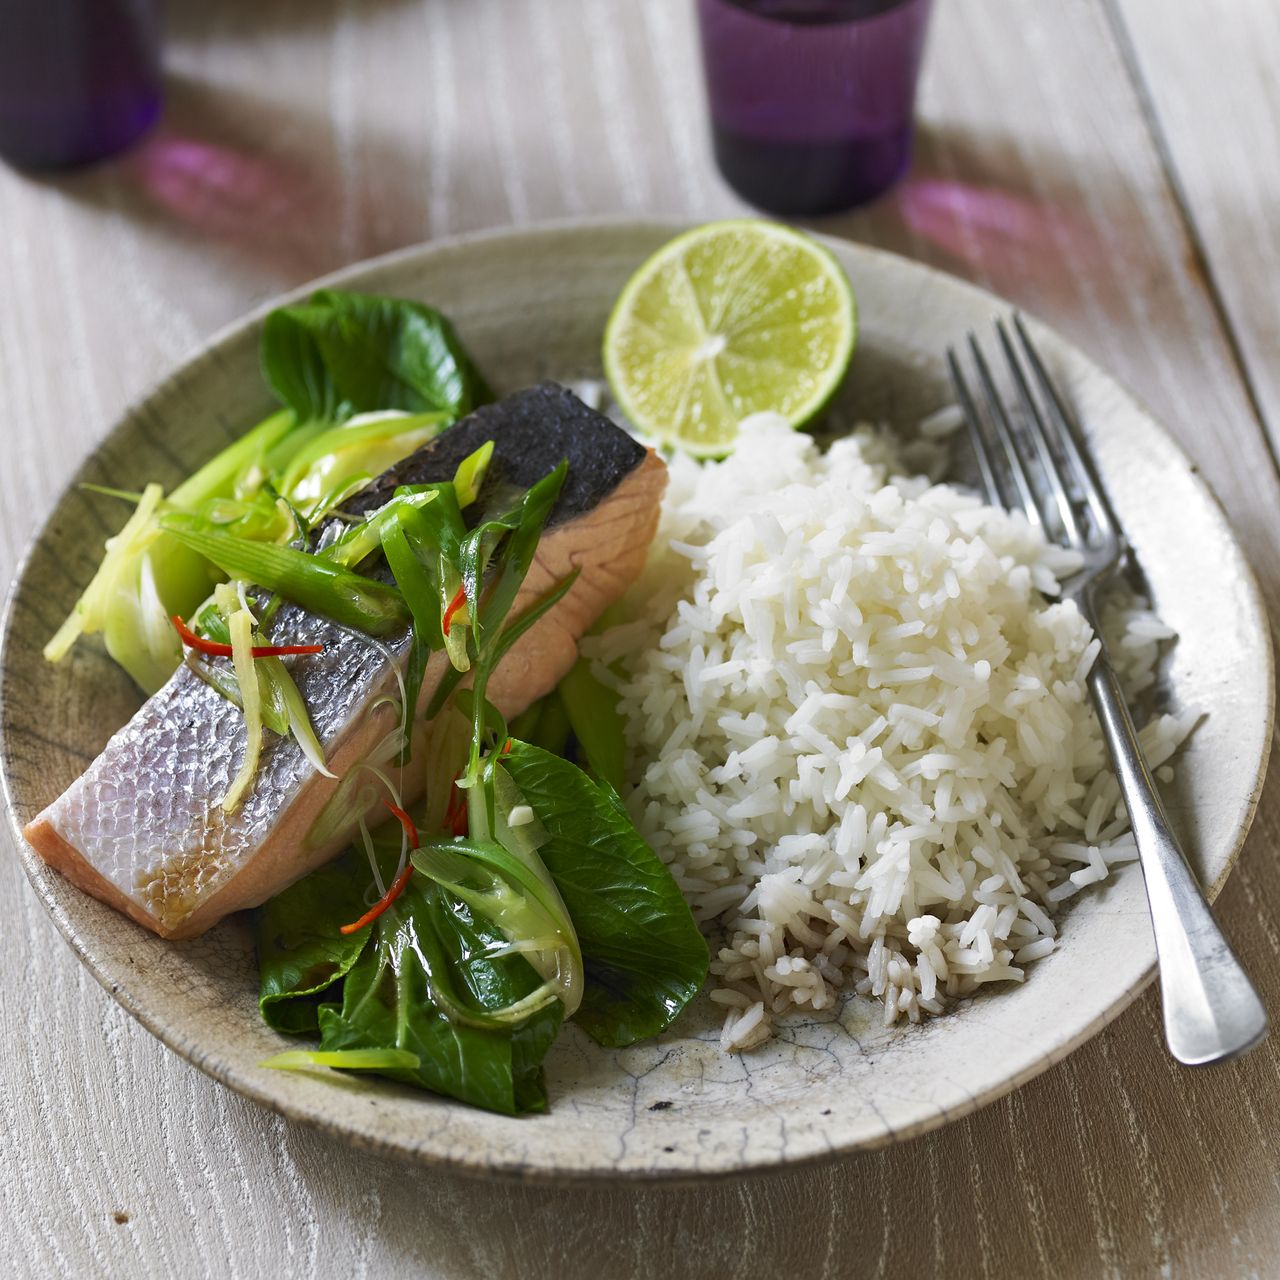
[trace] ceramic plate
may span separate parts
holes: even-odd
[[[549,1115],[512,1120],[387,1083],[362,1079],[331,1082],[256,1065],[285,1044],[256,1016],[256,972],[248,926],[233,918],[192,943],[164,943],[73,888],[41,863],[15,832],[82,770],[139,701],[129,681],[90,643],[56,669],[43,663],[39,651],[91,575],[112,511],[71,485],[36,540],[9,600],[0,683],[4,778],[18,855],[60,930],[100,982],[155,1035],[219,1081],[292,1118],[338,1133],[361,1145],[465,1171],[537,1177],[676,1177],[759,1169],[873,1147],[926,1130],[998,1097],[1066,1055],[1119,1013],[1149,981],[1155,960],[1140,871],[1128,865],[1101,891],[1079,895],[1061,919],[1061,949],[1032,967],[1025,985],[987,992],[926,1025],[882,1028],[875,1008],[853,999],[837,1021],[794,1023],[763,1050],[731,1057],[717,1047],[719,1019],[707,1001],[690,1009],[670,1035],[623,1051],[603,1051],[569,1026],[548,1059]],[[1273,692],[1268,630],[1255,583],[1221,512],[1181,451],[1129,394],[1059,337],[1036,329],[1092,437],[1096,457],[1162,616],[1180,635],[1162,674],[1165,702],[1208,713],[1183,756],[1169,802],[1203,884],[1215,895],[1239,851],[1260,788],[1271,731]],[[450,314],[481,367],[501,391],[540,379],[597,375],[601,330],[612,301],[632,270],[677,228],[613,222],[490,234],[410,250],[341,272],[323,283],[426,300]],[[840,241],[828,242],[854,280],[863,328],[844,405],[860,417],[911,425],[949,400],[940,353],[969,328],[984,329],[1002,305],[988,294],[909,261]],[[144,477],[172,484],[272,407],[256,362],[261,312],[220,335],[120,421],[74,478],[135,489]]]

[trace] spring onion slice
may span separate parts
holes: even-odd
[[[233,671],[206,661],[189,650],[184,659],[186,666],[201,680],[243,712],[243,703],[238,682]],[[261,706],[262,721],[265,728],[280,736],[286,736],[290,731],[288,713],[276,685],[266,681]]]
[[[228,625],[233,652],[232,661],[240,688],[246,728],[246,745],[239,771],[221,802],[223,812],[233,813],[239,806],[256,773],[261,751],[263,732],[260,689],[252,651],[253,643],[251,618],[247,612],[238,608],[230,616]]]
[[[132,562],[132,557],[144,547],[152,532],[152,522],[163,496],[163,488],[158,484],[148,484],[144,490],[136,509],[119,533],[106,541],[106,554],[96,573],[67,618],[43,650],[44,657],[51,662],[59,662],[67,654],[81,635],[98,631],[102,626],[104,607],[109,601],[115,589],[117,578]]]
[[[305,1070],[317,1067],[350,1070],[416,1070],[420,1064],[419,1055],[406,1050],[390,1048],[386,1049],[358,1049],[325,1051],[287,1050],[259,1062],[260,1067],[285,1070]]]
[[[247,541],[207,527],[198,519],[177,515],[164,518],[162,525],[188,547],[207,558],[229,575],[246,578],[259,587],[276,593],[310,611],[372,635],[385,636],[401,630],[410,622],[410,614],[399,593],[384,583],[356,574],[326,559],[290,547]]]
[[[323,748],[314,730],[305,702],[287,666],[278,658],[258,659],[257,665],[264,679],[275,687],[287,717],[287,727],[308,761],[317,772],[331,780],[337,777],[327,766]]]
[[[364,850],[372,871],[379,898],[385,897],[388,889],[381,872],[374,843],[364,816],[362,813],[358,820],[358,828]]]
[[[456,572],[441,558],[442,599],[440,603],[441,631],[444,647],[454,670],[460,674],[469,671],[471,664],[470,656],[467,645],[467,630],[471,622],[465,591],[460,582],[452,592],[449,586]]]
[[[257,489],[265,460],[298,426],[292,410],[284,409],[274,413],[208,462],[172,492],[171,501],[176,508],[189,509],[212,497],[229,491],[240,497]]]
[[[382,547],[388,563],[413,618],[412,645],[405,684],[406,738],[404,748],[404,760],[406,764],[410,745],[408,727],[415,715],[428,658],[439,631],[435,586],[426,569],[409,544],[402,525],[393,521],[384,528],[382,534]]]
[[[470,743],[471,722],[451,703],[428,723],[425,751],[426,806],[422,825],[429,831],[445,830],[455,794],[453,783],[465,767]]]
[[[141,492],[124,490],[108,486],[96,484],[91,482],[81,482],[77,487],[81,490],[102,496],[106,496],[126,501],[135,506],[141,501],[143,496]]]
[[[464,508],[477,500],[491,461],[495,447],[493,441],[488,441],[463,460],[456,470],[453,482],[459,507]]]
[[[357,471],[377,476],[445,429],[451,418],[440,411],[409,415],[397,410],[359,415],[328,429],[307,442],[293,455],[278,485],[281,492],[296,502],[314,503]]]
[[[376,799],[376,792],[365,780],[365,773],[369,771],[369,766],[388,763],[399,755],[403,739],[402,729],[398,726],[381,739],[366,757],[346,771],[337,787],[313,822],[304,839],[304,848],[314,849],[327,844],[341,831],[350,829],[372,806]],[[375,879],[378,874],[375,861]]]
[[[397,494],[362,523],[343,533],[341,537],[317,552],[317,556],[346,568],[352,568],[380,548],[383,529],[397,520],[399,512],[405,509],[425,506],[438,498],[438,492],[432,489],[418,491],[408,491]]]
[[[362,471],[350,477],[319,498],[307,511],[306,521],[313,526],[336,512],[346,501],[371,483],[374,478],[371,474]]]

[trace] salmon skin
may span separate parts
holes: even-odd
[[[335,793],[347,776],[398,728],[399,716],[383,699],[395,696],[410,647],[408,634],[380,644],[288,604],[278,612],[272,633],[293,643],[323,644],[324,652],[294,660],[291,668],[336,781],[314,771],[293,739],[267,733],[257,773],[238,810],[227,815],[220,804],[242,760],[246,742],[243,714],[184,664],[116,735],[82,777],[28,825],[24,835],[44,859],[82,888],[165,938],[195,937],[231,911],[260,904],[352,842],[361,816],[386,816],[380,796],[346,805]],[[530,486],[567,458],[569,471],[511,615],[516,616],[575,569],[582,571],[568,593],[517,642],[491,677],[487,696],[509,718],[552,690],[575,661],[579,637],[640,573],[656,526],[667,471],[661,459],[562,387],[544,383],[482,408],[429,442],[347,502],[348,514],[366,514],[383,505],[398,485],[449,481],[463,459],[490,439],[495,447],[485,485]],[[424,709],[449,666],[446,654],[433,653],[428,663],[418,707]],[[421,794],[424,772],[416,756],[399,780],[406,804]]]

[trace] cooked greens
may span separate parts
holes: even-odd
[[[370,1068],[395,1079],[506,1114],[546,1109],[541,1062],[559,1030],[563,1007],[554,999],[513,1024],[493,1017],[493,1012],[513,1005],[541,985],[537,973],[517,954],[502,954],[506,941],[497,929],[474,918],[468,906],[424,878],[410,883],[394,907],[365,929],[345,937],[338,930],[369,887],[369,869],[361,854],[353,850],[272,899],[258,914],[262,1015],[271,1026],[290,1034],[318,1035],[320,1052],[396,1049],[418,1055],[418,1067]],[[392,870],[399,855],[399,842],[378,844],[383,874]],[[304,1059],[277,1065],[305,1065]]]
[[[576,741],[580,753],[593,774],[616,791],[623,787],[624,765],[623,726],[615,695],[592,674],[589,661],[580,658],[558,686],[558,695],[563,706],[565,720]]]
[[[338,925],[368,899],[369,867],[356,850],[298,882],[261,909],[258,926],[262,1014],[272,1027],[291,1034],[320,1034],[320,1050],[401,1048],[420,1054],[419,1068],[381,1073],[501,1111],[542,1110],[547,1103],[539,1066],[571,1004],[575,1022],[602,1046],[625,1046],[663,1031],[698,991],[707,975],[708,949],[670,874],[636,832],[615,794],[570,763],[514,740],[500,758],[519,797],[534,812],[540,838],[532,852],[542,876],[500,840],[444,839],[427,844],[411,858],[417,874],[393,907],[356,935],[341,936]],[[537,964],[570,945],[581,955],[582,989],[565,993],[555,963]],[[382,839],[375,847],[384,879],[394,871],[399,845]]]
[[[280,400],[302,420],[340,421],[357,413],[393,409],[411,412],[439,411],[456,420],[492,398],[489,389],[460,342],[451,324],[438,312],[425,305],[403,300],[327,289],[314,292],[306,303],[275,310],[265,321],[262,343],[262,366],[268,382]]]
[[[514,741],[503,762],[520,794],[547,833],[537,851],[558,888],[573,921],[584,958],[587,983],[575,1021],[600,1044],[623,1046],[656,1034],[666,1028],[703,985],[708,969],[708,949],[671,874],[637,831],[613,788],[607,782],[592,780],[570,762],[531,745]]]
[[[310,1030],[295,1021],[325,983],[326,1003],[314,1006],[322,1049],[408,1049],[420,1054],[418,1069],[385,1073],[455,1095],[504,1110],[538,1109],[545,1103],[539,1077],[522,1077],[555,1039],[548,1009],[575,1020],[599,1043],[619,1047],[664,1030],[698,990],[707,973],[707,947],[671,876],[636,831],[608,780],[593,781],[574,764],[509,736],[506,724],[484,697],[489,676],[509,647],[573,585],[562,582],[514,620],[509,617],[565,477],[563,465],[538,482],[502,513],[484,515],[467,531],[452,492],[425,506],[403,507],[381,534],[388,563],[412,613],[415,650],[448,649],[452,667],[435,699],[451,696],[472,722],[468,755],[455,785],[465,794],[466,836],[441,831],[412,854],[413,882],[367,929],[369,942],[358,958],[302,925],[290,936],[281,926],[282,901],[295,893],[306,911],[314,896],[305,879],[270,906],[262,917],[263,1012],[280,1029]],[[607,693],[583,667],[560,692],[585,752],[600,775],[621,776],[620,732],[616,748],[605,740],[618,723]],[[485,963],[502,972],[481,971],[457,922],[465,909],[465,930],[486,935]],[[483,976],[484,1013],[468,1005],[457,975]],[[426,932],[448,907],[454,927]],[[458,1037],[442,1062],[444,1026]],[[401,869],[376,867],[378,888]],[[495,1102],[494,1074],[500,1060],[504,1094]],[[500,1053],[493,1037],[505,1028],[512,1034]],[[410,662],[411,704],[416,701],[416,662]],[[418,1021],[400,1016],[416,1001]],[[471,687],[456,689],[465,672]]]
[[[246,539],[204,525],[198,517],[173,515],[162,520],[163,529],[230,575],[277,594],[314,613],[375,636],[386,636],[402,631],[409,618],[402,596],[393,588],[296,548]]]
[[[147,485],[123,530],[110,541],[102,566],[44,653],[53,662],[65,656],[80,636],[102,633],[108,652],[148,694],[158,690],[180,662],[183,652],[170,624],[171,616],[190,617],[228,570],[204,547],[192,546],[192,531],[216,532],[269,545],[294,541],[300,521],[312,525],[357,490],[491,396],[448,321],[427,306],[400,300],[322,289],[303,304],[274,311],[263,326],[262,361],[267,380],[284,405],[165,496],[161,485]]]
[[[472,435],[428,443],[490,396],[486,384],[444,317],[420,304],[326,290],[269,316],[264,328],[261,365],[283,407],[166,496],[159,485],[109,495],[136,508],[48,655],[56,660],[85,632],[104,631],[109,649],[145,689],[155,689],[182,660],[244,715],[244,740],[221,806],[228,815],[241,804],[276,737],[291,736],[313,769],[336,781],[305,839],[317,850],[358,829],[356,844],[266,902],[257,912],[261,1017],[278,1032],[319,1042],[271,1057],[272,1068],[370,1071],[510,1115],[547,1107],[542,1061],[568,1018],[602,1045],[621,1046],[664,1031],[699,989],[708,971],[708,949],[671,875],[637,832],[617,795],[624,773],[622,731],[613,696],[582,662],[510,727],[488,696],[491,677],[514,646],[573,590],[579,569],[529,584],[540,542],[562,505],[569,465],[549,443],[520,483],[491,473],[495,442]],[[334,775],[310,718],[298,665],[326,646],[273,635],[301,610],[363,636],[389,662],[391,675],[362,715],[392,706],[395,720],[362,723],[361,758]],[[385,473],[419,448],[441,449],[440,482],[393,486]],[[378,508],[347,500],[380,477]],[[370,833],[369,823],[389,813],[398,823]],[[429,720],[425,752],[414,727]]]

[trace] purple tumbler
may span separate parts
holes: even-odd
[[[0,0],[0,158],[27,169],[58,169],[89,163],[117,152],[138,138],[157,118],[162,103],[158,0]]]
[[[775,213],[798,215],[836,212],[866,202],[888,189],[904,173],[910,158],[914,101],[931,0],[697,0],[714,149],[719,168],[730,185],[752,204]]]

